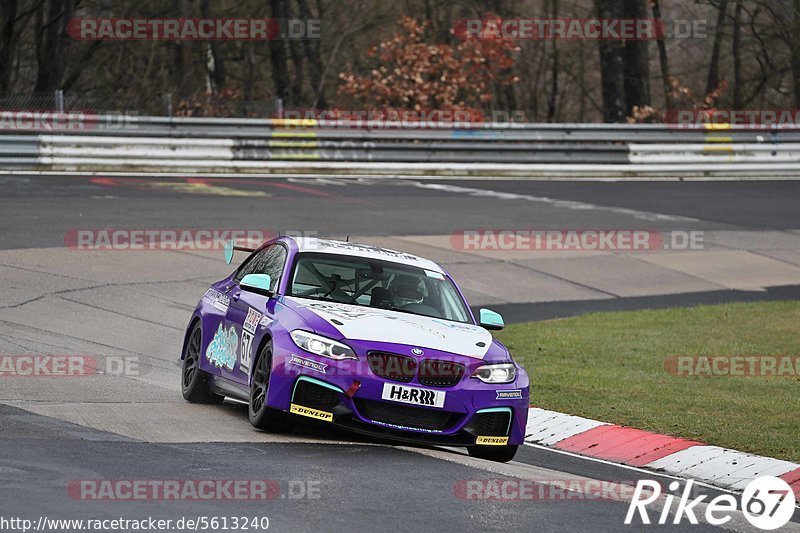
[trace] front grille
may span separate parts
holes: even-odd
[[[358,410],[364,417],[375,421],[406,427],[430,430],[445,430],[456,423],[460,415],[456,413],[434,409],[428,409],[370,400],[356,399],[355,403]]]
[[[390,380],[407,383],[411,381],[416,374],[417,368],[417,362],[415,358],[403,355],[380,352],[368,352],[368,363],[373,373],[379,376]]]
[[[509,412],[489,412],[487,413],[479,413],[474,416],[473,421],[469,424],[468,428],[473,434],[483,436],[504,436],[508,435],[509,424],[511,416]]]
[[[300,380],[297,384],[292,399],[292,403],[315,409],[326,411],[331,411],[335,406],[339,404],[339,393],[333,390],[306,380]]]
[[[465,368],[462,364],[448,361],[436,360],[425,360],[420,364],[418,381],[423,385],[437,387],[449,387],[458,383],[464,374]]]

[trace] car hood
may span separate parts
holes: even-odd
[[[485,329],[479,326],[400,312],[332,302],[325,302],[295,297],[285,297],[285,303],[300,315],[319,334],[331,335],[333,329],[343,339],[401,344],[422,348],[427,348],[480,359],[485,357],[493,342],[491,334]]]

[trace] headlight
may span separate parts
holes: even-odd
[[[475,377],[488,384],[501,384],[513,382],[516,377],[516,366],[512,363],[505,363],[501,364],[497,364],[483,365],[476,369],[472,376]]]
[[[355,353],[349,346],[320,335],[301,330],[294,330],[290,334],[296,345],[301,349],[317,355],[337,360],[358,359]]]

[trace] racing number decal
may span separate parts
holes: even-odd
[[[249,374],[252,358],[252,347],[253,335],[243,330],[241,340],[241,344],[239,368],[243,373]]]
[[[239,368],[241,372],[249,374],[253,356],[253,341],[256,330],[263,316],[263,314],[252,308],[248,308],[248,313],[244,321],[241,342]]]

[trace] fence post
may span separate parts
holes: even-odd
[[[56,89],[54,93],[54,97],[56,112],[60,113],[64,113],[64,94],[62,89]]]
[[[172,101],[171,94],[172,93],[168,92],[167,93],[163,93],[163,98],[165,109],[166,115],[170,117],[172,116],[173,109],[172,108]]]

